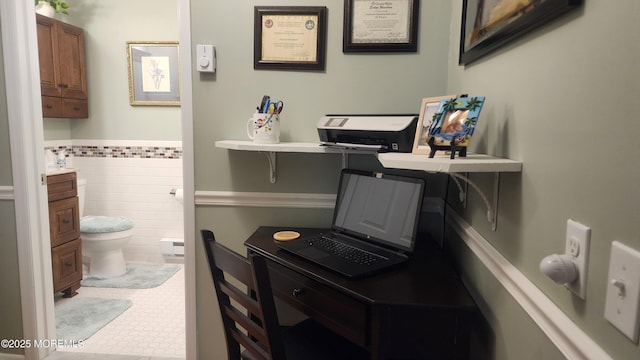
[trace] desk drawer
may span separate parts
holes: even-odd
[[[368,346],[366,326],[368,318],[368,313],[365,305],[339,292],[312,280],[300,274],[272,262],[269,262],[270,277],[275,295],[284,301],[346,338],[362,346]]]

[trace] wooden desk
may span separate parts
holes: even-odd
[[[346,338],[368,349],[374,359],[469,359],[470,326],[477,311],[475,304],[439,248],[428,239],[421,241],[421,248],[408,264],[381,274],[357,280],[351,280],[279,249],[272,238],[274,232],[286,229],[275,227],[261,227],[244,242],[249,251],[267,257],[274,294],[282,300]],[[298,228],[289,230],[296,230],[304,236],[319,232],[321,229]]]

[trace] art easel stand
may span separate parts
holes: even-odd
[[[455,139],[452,139],[449,146],[445,146],[435,145],[434,137],[432,137],[428,140],[428,144],[431,148],[429,158],[433,158],[437,150],[446,151],[450,151],[450,159],[454,159],[456,151],[458,151],[458,157],[466,157],[466,146],[456,146],[455,143],[456,143]]]

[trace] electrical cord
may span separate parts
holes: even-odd
[[[472,187],[478,192],[485,204],[487,208],[487,220],[492,223],[493,217],[493,210],[490,204],[490,203],[484,194],[476,184],[469,179],[463,176],[456,173],[449,173],[449,174],[452,178],[456,179],[456,178],[464,181]],[[457,185],[458,183],[459,188],[461,188],[459,182],[455,181]]]

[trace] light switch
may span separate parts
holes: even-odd
[[[638,343],[639,323],[640,297],[640,252],[639,252],[615,240],[612,244],[605,308],[605,318],[635,343]]]
[[[205,72],[214,73],[216,68],[216,57],[215,48],[211,45],[202,45],[198,44],[196,48],[196,67],[199,72]]]

